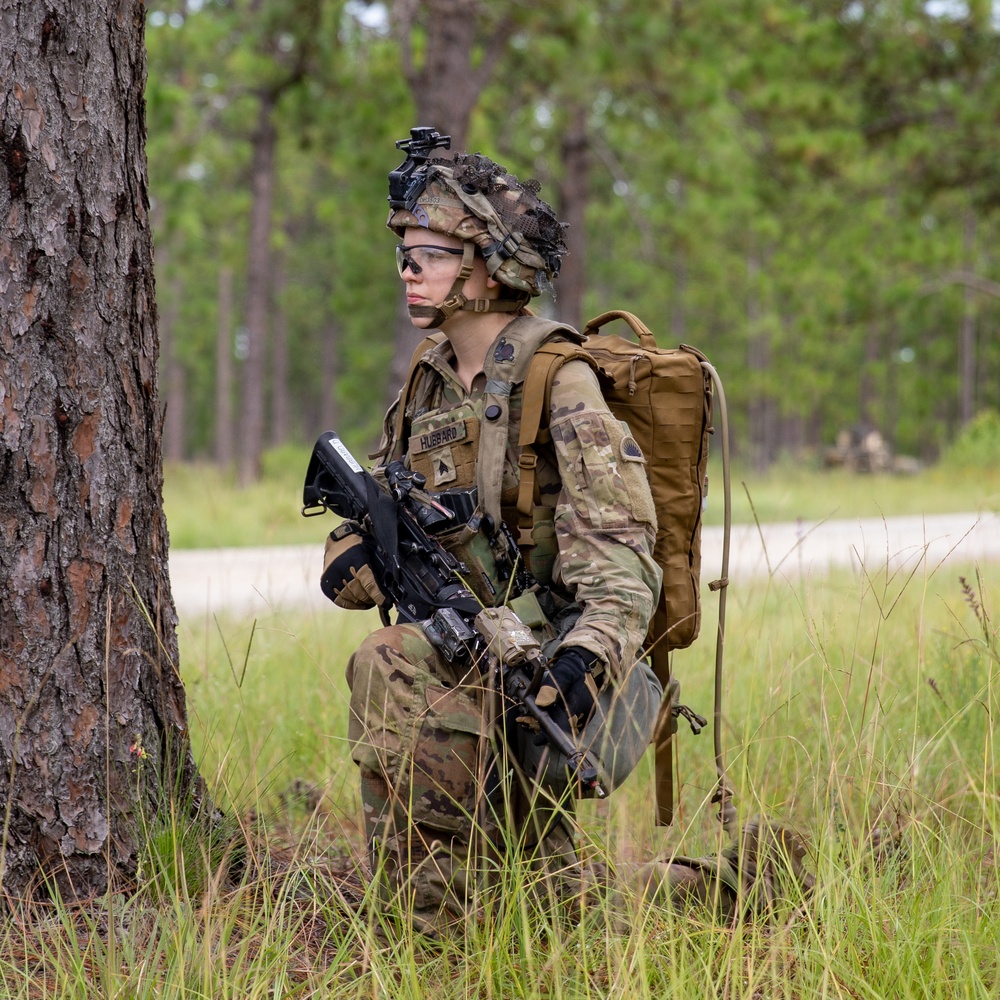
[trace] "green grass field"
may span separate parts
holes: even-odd
[[[723,745],[741,821],[759,813],[796,827],[810,842],[806,862],[818,885],[808,898],[793,890],[777,901],[769,917],[723,925],[702,912],[683,914],[634,894],[595,903],[579,920],[558,921],[531,904],[530,875],[512,865],[504,894],[463,934],[432,948],[365,891],[349,862],[361,849],[355,776],[346,746],[346,657],[378,618],[334,610],[256,619],[181,622],[181,660],[196,758],[228,822],[215,844],[175,816],[151,819],[150,851],[137,893],[110,896],[82,909],[55,907],[49,922],[27,929],[8,923],[0,950],[0,994],[12,997],[165,997],[706,998],[987,998],[1000,994],[996,941],[1000,939],[996,841],[1000,817],[995,721],[1000,710],[1000,582],[996,566],[910,566],[896,573],[872,564],[863,573],[789,581],[779,577],[733,588],[729,596]],[[682,723],[679,741],[680,809],[671,829],[653,826],[651,759],[605,802],[582,804],[583,850],[594,861],[620,866],[677,853],[712,857],[727,843],[710,802],[715,783],[711,727],[695,738]],[[716,595],[705,595],[705,633],[692,649],[674,654],[684,702],[711,716]],[[829,479],[802,472],[752,492],[756,511],[781,517],[833,498]],[[980,477],[975,502],[945,505],[946,483],[938,483],[940,510],[996,509],[996,487]],[[875,482],[867,479],[836,498],[850,507]],[[892,847],[876,860],[868,845],[875,828]],[[912,512],[879,498],[872,513]],[[856,507],[835,516],[862,516]]]

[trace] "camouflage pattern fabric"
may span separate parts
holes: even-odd
[[[573,806],[553,801],[513,776],[514,762],[506,760],[502,743],[491,737],[491,693],[483,687],[477,668],[464,672],[442,658],[417,625],[403,624],[380,629],[367,638],[349,660],[347,677],[351,692],[349,731],[352,759],[359,765],[364,822],[373,871],[381,874],[380,888],[387,899],[397,896],[420,930],[434,934],[467,918],[475,889],[487,887],[501,857],[509,857],[511,845],[517,843],[526,859],[557,881],[578,868],[571,816]]]
[[[351,697],[348,735],[354,760],[363,770],[382,776],[416,823],[425,823],[436,831],[462,832],[469,829],[476,820],[477,789],[485,784],[485,755],[484,692],[476,668],[458,675],[453,665],[444,660],[427,639],[419,625],[403,624],[380,629],[367,638],[350,659],[347,674]]]
[[[501,853],[508,863],[512,847],[546,877],[535,883],[557,896],[578,894],[582,883],[572,806],[559,782],[532,782],[520,761],[505,759],[509,742],[494,738],[495,694],[485,689],[477,668],[459,669],[439,655],[417,624],[397,624],[377,631],[363,642],[349,662],[351,754],[360,769],[368,846],[384,892],[401,898],[417,926],[431,934],[467,918],[475,892],[492,881]],[[642,696],[608,715],[594,729],[623,781],[650,740],[659,686],[645,668],[631,670],[644,639],[661,574],[651,555],[655,531],[655,513],[640,457],[627,447],[628,430],[609,413],[592,368],[581,362],[564,364],[552,389],[552,448],[540,457],[538,476],[544,510],[535,518],[539,539],[547,539],[544,583],[551,585],[557,611],[576,603],[580,612],[566,634],[542,633],[550,657],[563,645],[587,648],[600,658],[594,675],[610,692],[627,690]],[[468,452],[484,416],[485,376],[479,375],[468,393],[451,368],[452,352],[447,341],[427,352],[407,407],[410,426],[420,434],[414,454],[422,467],[449,489],[472,486],[475,466]],[[504,461],[501,506],[503,520],[517,529],[518,450],[512,444]],[[521,393],[516,388],[510,399],[509,438],[517,440]],[[390,438],[383,442],[383,457],[411,456]],[[396,426],[391,412],[385,427]]]
[[[631,439],[628,428],[609,413],[593,371],[583,361],[564,364],[552,385],[550,429],[556,465],[569,473],[560,477],[560,489],[555,507],[554,524],[559,553],[553,569],[560,585],[569,590],[583,611],[576,625],[563,639],[562,646],[579,646],[597,653],[613,676],[636,662],[663,575],[651,556],[656,524],[654,506],[644,470],[644,460],[622,446]]]

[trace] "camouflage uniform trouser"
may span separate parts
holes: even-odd
[[[468,919],[474,888],[489,885],[501,859],[516,854],[545,876],[544,885],[558,895],[579,891],[580,874],[571,801],[554,799],[529,781],[518,764],[508,758],[502,741],[493,739],[489,725],[495,693],[488,691],[475,665],[468,669],[446,662],[416,624],[397,624],[375,631],[351,657],[346,671],[351,693],[349,732],[352,758],[359,765],[365,829],[373,868],[382,875],[382,889],[401,895],[417,926],[431,931]],[[633,739],[641,756],[655,720],[660,685],[643,673],[639,728],[645,731],[644,741]]]

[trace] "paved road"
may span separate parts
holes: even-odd
[[[909,566],[923,558],[932,567],[945,560],[1000,562],[1000,514],[968,514],[768,524],[759,531],[755,525],[733,526],[729,576],[734,583],[775,572],[781,575],[820,574],[833,567],[860,567]],[[170,558],[170,573],[175,604],[181,617],[222,612],[259,613],[270,607],[311,607],[330,606],[317,587],[322,558],[322,544],[311,546],[172,551]],[[707,581],[721,576],[722,529],[713,527],[703,531],[703,578]]]

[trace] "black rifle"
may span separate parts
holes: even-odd
[[[485,608],[463,581],[469,570],[434,537],[443,530],[474,521],[476,505],[475,490],[455,490],[442,493],[425,492],[425,478],[394,461],[387,466],[385,488],[361,466],[335,433],[326,432],[316,441],[307,471],[303,492],[303,516],[312,516],[329,511],[358,523],[369,540],[369,563],[381,590],[404,622],[420,623],[426,635],[450,662],[484,664],[491,662],[499,668],[504,694],[537,721],[541,732],[570,762],[570,773],[584,792],[604,797],[598,765],[534,700],[547,663],[531,633],[509,608]],[[509,582],[511,598],[532,582],[526,573],[517,571],[517,546],[505,525],[496,525],[485,515],[478,524],[497,549],[497,532],[501,532],[510,557],[498,560],[497,575]]]

